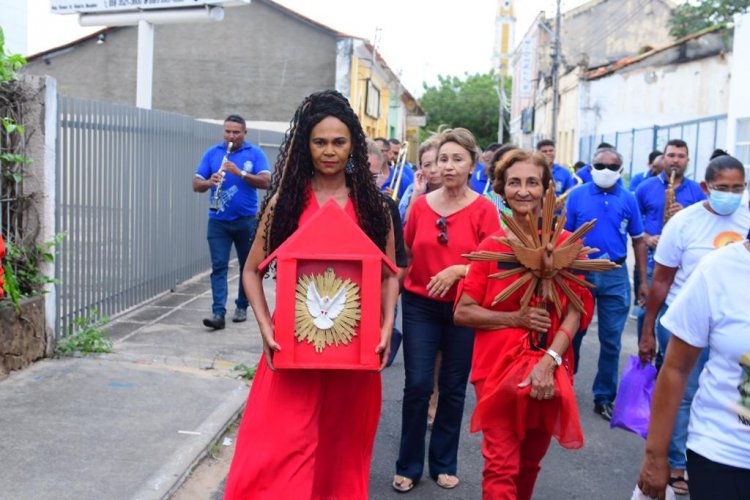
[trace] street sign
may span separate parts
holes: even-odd
[[[50,0],[50,11],[55,14],[101,13],[110,13],[126,11],[158,9],[168,9],[186,7],[223,6],[249,4],[251,0]]]

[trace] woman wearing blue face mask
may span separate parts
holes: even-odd
[[[639,346],[639,355],[644,362],[650,362],[656,354],[656,340],[658,340],[658,359],[662,359],[671,333],[656,320],[664,314],[702,258],[713,250],[744,239],[747,228],[750,224],[750,212],[747,205],[741,203],[746,184],[744,167],[740,161],[733,157],[727,155],[717,157],[709,163],[701,187],[709,199],[696,203],[678,212],[664,228],[654,258],[656,262],[652,285],[649,290],[642,334]],[[705,349],[691,375],[677,417],[669,448],[670,483],[677,494],[688,494],[688,483],[685,475],[686,465],[686,446],[688,422],[693,397],[698,387],[698,379],[708,356],[708,349]]]

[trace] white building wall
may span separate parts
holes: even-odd
[[[580,135],[604,134],[636,128],[667,124],[726,114],[729,108],[729,94],[732,54],[723,54],[677,65],[644,68],[632,71],[621,71],[600,79],[588,82],[588,92],[581,93],[581,116]],[[750,76],[750,66],[746,70]]]
[[[727,123],[727,141],[729,152],[735,155],[744,163],[746,167],[750,167],[750,91],[750,65],[740,57],[735,57],[732,62],[732,75],[730,87],[729,108]],[[733,54],[747,54],[750,49],[750,13],[738,15],[735,19]]]

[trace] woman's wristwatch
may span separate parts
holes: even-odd
[[[548,355],[553,359],[557,367],[561,366],[562,362],[562,357],[555,351],[550,348],[544,352]]]

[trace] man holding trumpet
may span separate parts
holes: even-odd
[[[194,175],[192,186],[194,192],[202,193],[210,190],[210,205],[207,234],[212,266],[211,281],[213,301],[211,317],[203,320],[204,326],[217,330],[225,328],[225,309],[228,292],[227,276],[231,249],[234,243],[240,266],[240,276],[254,237],[257,224],[256,215],[258,208],[257,188],[266,189],[270,186],[271,175],[266,156],[260,148],[244,141],[247,130],[245,120],[238,115],[231,115],[224,120],[224,141],[206,150]],[[232,322],[246,321],[248,302],[240,279],[235,311]]]

